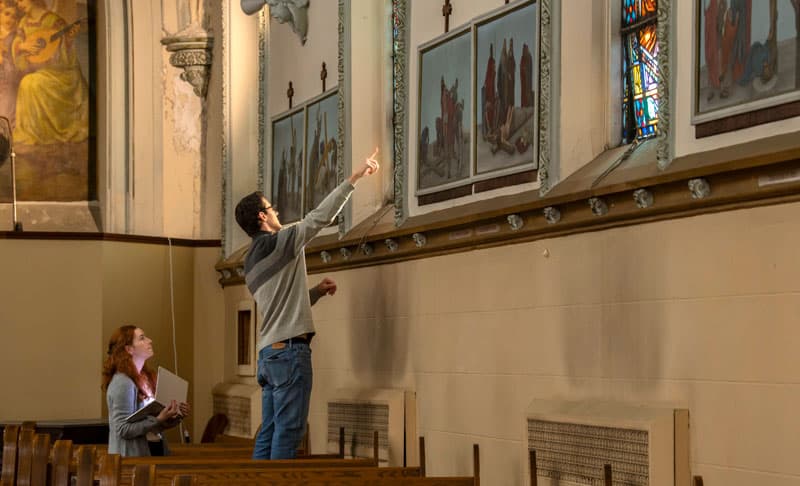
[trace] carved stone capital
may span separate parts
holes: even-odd
[[[213,37],[196,32],[186,35],[179,34],[162,39],[161,42],[171,54],[169,61],[172,66],[183,69],[183,73],[180,74],[181,79],[192,85],[194,93],[199,97],[204,98],[207,90],[210,68],[212,61]]]

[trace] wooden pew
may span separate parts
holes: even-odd
[[[236,438],[237,440],[233,441],[213,442],[194,444],[169,444],[170,457],[177,456],[213,456],[251,458],[255,441],[250,439]],[[329,459],[344,458],[345,442],[344,428],[342,427],[339,434],[339,452],[328,454],[298,454],[297,458],[310,459]],[[103,455],[107,453],[107,444],[94,444],[98,459]],[[374,448],[378,443],[376,437],[374,440]]]
[[[51,474],[51,484],[54,486],[68,486],[70,483],[70,466],[72,459],[72,442],[68,440],[57,440],[53,446]]]
[[[20,427],[16,425],[8,425],[4,428],[3,439],[2,472],[0,476],[0,485],[5,486],[15,486],[16,478],[17,444]]]
[[[373,437],[373,459],[344,459],[339,455],[320,455],[282,461],[267,461],[251,459],[252,450],[248,448],[244,456],[237,455],[243,450],[231,444],[216,444],[181,445],[177,448],[185,454],[160,457],[138,457],[122,458],[120,468],[120,484],[128,485],[137,484],[145,485],[149,483],[138,483],[146,473],[144,468],[150,466],[158,466],[158,471],[166,471],[186,469],[190,472],[199,469],[228,467],[244,469],[317,468],[345,468],[378,467],[378,435],[376,431]],[[95,454],[95,463],[99,465],[107,448],[103,446],[90,446]],[[344,449],[344,431],[340,429],[340,454]],[[74,464],[72,470],[76,476],[81,471]],[[84,449],[78,449],[77,457],[85,453]],[[156,484],[152,480],[149,484]],[[233,451],[233,455],[227,453]]]
[[[17,475],[16,484],[19,486],[30,486],[31,482],[31,477],[33,457],[33,445],[35,433],[34,429],[27,427],[22,427],[19,433],[17,448]]]
[[[31,484],[35,486],[45,484],[47,480],[48,463],[49,463],[51,448],[51,438],[49,434],[36,434],[34,439],[32,468],[31,479]]]
[[[121,457],[117,454],[107,454],[102,460],[99,473],[99,486],[119,486],[121,477],[120,475],[121,469]]]
[[[253,471],[234,468],[199,470],[189,473],[176,474],[170,478],[168,474],[159,471],[159,466],[156,466],[156,485],[235,486],[255,485],[290,486],[301,484],[307,486],[388,486],[480,486],[479,450],[477,444],[473,446],[474,471],[471,477],[424,477],[419,474],[421,468],[399,468],[395,467],[383,468],[325,469],[262,469]]]
[[[30,428],[24,428],[19,432],[17,463],[17,473],[16,486],[45,485],[47,476],[47,468],[50,452],[50,438],[49,434],[35,434],[34,430]]]
[[[151,457],[123,458],[121,468],[121,484],[126,485],[133,484],[137,467],[144,465],[155,465],[157,484],[169,484],[173,476],[197,472],[231,469],[244,473],[274,470],[339,469],[377,468],[377,463],[372,459],[306,459],[284,460],[259,460],[234,458],[204,457],[200,458],[189,456],[185,457]],[[169,477],[169,481],[163,482],[164,477]]]
[[[234,475],[218,480],[208,480],[191,475],[181,475],[174,478],[172,483],[167,483],[176,486],[296,486],[300,484],[304,486],[329,486],[333,485],[340,486],[479,486],[478,478],[470,477],[422,477],[396,478],[374,478],[362,477],[322,478],[303,480],[292,478],[279,479],[273,478],[264,479],[248,478],[237,479]]]

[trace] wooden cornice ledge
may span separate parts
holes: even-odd
[[[659,171],[654,161],[624,163],[592,188],[597,176],[610,160],[602,155],[560,183],[547,195],[541,196],[534,191],[477,202],[410,218],[400,227],[394,227],[392,211],[379,210],[340,239],[335,234],[317,238],[305,249],[309,274],[397,262],[477,249],[707,213],[800,200],[800,138],[796,133],[677,158],[663,171]],[[244,247],[216,265],[222,286],[243,284]],[[652,205],[642,208],[632,195],[638,189],[646,189],[652,197]],[[561,218],[555,223],[548,222],[543,213],[547,207],[557,208]],[[711,192],[704,196],[698,189],[707,185]],[[699,180],[692,183],[695,193],[690,190],[689,180]]]

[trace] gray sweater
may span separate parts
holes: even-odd
[[[138,399],[136,385],[132,379],[126,375],[118,372],[112,378],[107,389],[106,394],[109,416],[109,436],[108,453],[119,454],[124,457],[139,456],[150,456],[146,436],[148,432],[159,433],[164,429],[154,416],[149,416],[139,422],[127,423],[124,419],[140,408],[142,404]]]
[[[306,286],[306,267],[304,247],[320,230],[332,222],[347,201],[355,187],[346,180],[332,191],[315,209],[311,211],[298,223],[284,227],[276,233],[261,232],[254,236],[245,261],[245,281],[256,302],[260,318],[257,347],[258,351],[270,345],[302,334],[315,332],[310,306],[320,297],[314,289],[309,291]]]

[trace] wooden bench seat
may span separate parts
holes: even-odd
[[[219,480],[189,475],[176,477],[172,483],[165,483],[174,486],[294,486],[300,485],[305,486],[479,486],[477,479],[472,477],[422,477],[388,478],[344,477],[333,478],[323,477],[302,480],[294,477],[261,479],[250,477],[238,477],[232,474]]]
[[[368,467],[345,467],[323,468],[310,467],[304,468],[285,468],[252,467],[246,468],[222,464],[215,466],[198,464],[182,466],[167,466],[155,465],[155,485],[169,486],[177,476],[192,475],[199,484],[228,485],[233,486],[251,484],[270,484],[276,482],[283,484],[326,484],[330,485],[341,484],[348,479],[359,479],[375,481],[387,479],[403,479],[420,477],[420,471],[418,467],[410,468],[394,467],[390,468]],[[122,484],[129,484],[123,475]]]
[[[172,475],[178,470],[164,471],[157,465],[155,473],[157,486],[173,485],[178,486],[190,485],[205,486],[236,486],[255,485],[288,486],[293,485],[316,486],[401,486],[479,486],[479,453],[478,446],[474,445],[473,451],[474,469],[472,477],[424,477],[422,468],[402,468],[398,467],[376,468],[346,468],[328,469],[320,468],[298,469],[264,469],[249,471],[226,467],[222,469],[212,468]]]

